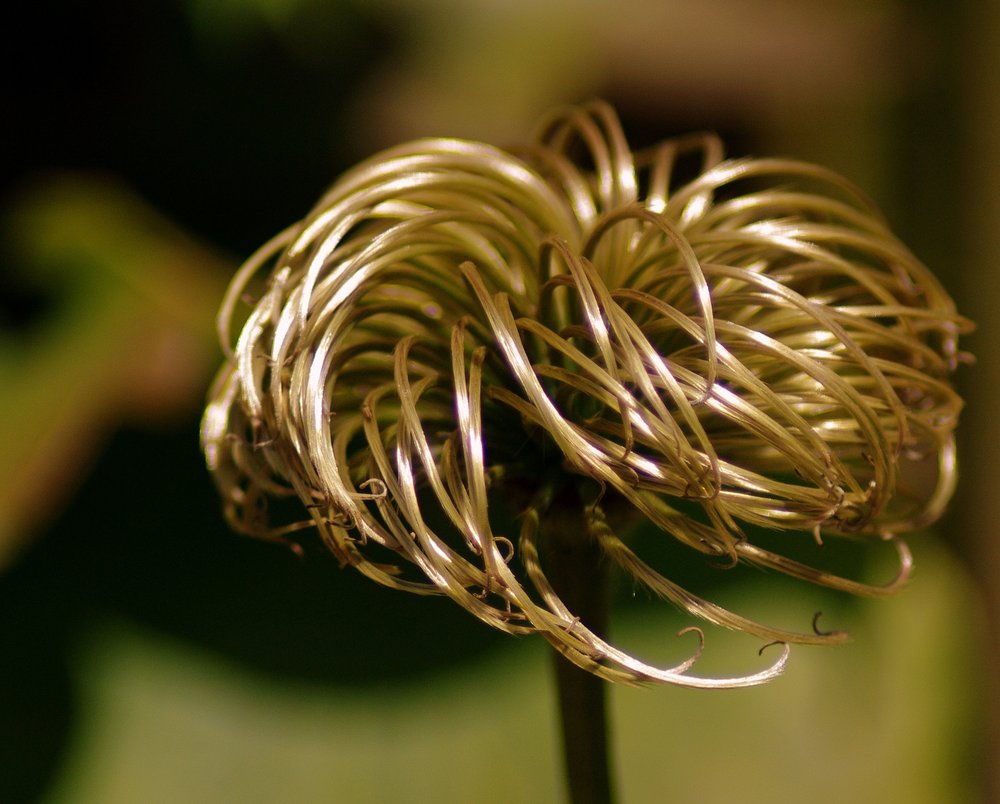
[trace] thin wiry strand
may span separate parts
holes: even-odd
[[[202,427],[202,444],[232,526],[261,538],[285,540],[313,527],[339,561],[388,586],[418,594],[445,594],[478,618],[509,633],[541,633],[566,659],[609,680],[720,687],[762,684],[783,670],[791,643],[842,642],[843,632],[793,631],[757,622],[702,598],[662,574],[631,544],[626,530],[640,522],[717,563],[748,563],[853,594],[883,595],[905,584],[913,562],[901,534],[939,519],[956,485],[954,430],[962,404],[949,379],[963,358],[957,339],[970,328],[938,281],[891,233],[881,215],[859,190],[827,169],[783,159],[725,159],[715,135],[690,135],[632,154],[611,107],[597,102],[552,113],[532,143],[508,150],[462,140],[421,140],[391,149],[355,167],[331,187],[310,215],[263,246],[236,274],[220,309],[218,329],[227,359],[211,392]],[[778,660],[757,674],[708,680],[689,673],[702,647],[675,667],[652,667],[584,626],[554,590],[539,546],[568,499],[581,501],[582,539],[597,543],[617,570],[699,620],[785,644]],[[896,545],[900,570],[883,586],[840,577],[754,542],[759,527],[811,542],[839,535]],[[521,514],[516,542],[494,510],[499,498]],[[678,185],[678,162],[693,158],[701,165],[698,177]],[[301,516],[288,515],[286,499],[301,500]]]

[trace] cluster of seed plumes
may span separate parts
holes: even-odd
[[[948,380],[961,358],[956,340],[969,327],[937,280],[890,232],[879,212],[850,183],[824,168],[785,159],[725,159],[716,136],[690,135],[633,154],[611,107],[598,102],[553,113],[530,144],[506,150],[460,139],[423,139],[385,151],[341,176],[306,218],[265,245],[237,273],[221,308],[219,328],[228,359],[212,389],[201,441],[231,524],[243,532],[294,543],[298,530],[314,527],[338,559],[384,585],[417,593],[447,595],[484,622],[510,633],[538,632],[573,662],[609,680],[719,687],[759,684],[782,671],[790,642],[830,643],[844,634],[771,628],[696,596],[644,561],[624,532],[636,522],[721,564],[745,562],[855,594],[888,594],[905,582],[912,560],[899,535],[937,520],[953,491],[956,470],[953,432],[962,403]],[[698,618],[785,644],[780,659],[759,673],[725,680],[690,675],[693,658],[669,669],[645,663],[587,628],[552,589],[541,548],[566,499],[581,499],[579,538],[600,544],[604,562]],[[752,533],[761,527],[808,540],[838,535],[896,544],[899,576],[883,587],[839,577],[755,544]],[[515,507],[503,534],[496,511]]]

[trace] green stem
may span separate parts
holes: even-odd
[[[555,670],[562,730],[564,762],[571,804],[611,804],[615,800],[608,744],[608,723],[605,681],[573,664],[554,651]],[[607,632],[609,615],[610,591],[607,562],[598,544],[589,534],[578,501],[573,505],[553,505],[544,521],[542,530],[546,573],[554,589],[566,605],[590,629],[603,637]]]

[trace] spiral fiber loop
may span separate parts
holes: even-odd
[[[384,151],[340,177],[307,218],[267,243],[236,274],[219,313],[219,334],[228,358],[214,385],[202,425],[202,446],[233,527],[261,538],[288,540],[301,528],[315,528],[339,561],[388,586],[417,593],[447,595],[487,624],[511,633],[539,632],[569,660],[611,681],[663,681],[700,688],[763,683],[782,671],[790,642],[829,643],[845,639],[843,632],[791,632],[760,624],[691,593],[642,560],[622,534],[638,519],[718,563],[747,562],[850,593],[882,596],[904,584],[912,565],[899,535],[937,520],[953,492],[956,474],[954,430],[962,403],[948,380],[962,358],[957,338],[971,328],[936,279],[890,232],[880,214],[853,185],[825,168],[784,159],[726,159],[713,135],[688,136],[633,154],[611,107],[594,102],[552,113],[530,144],[510,150],[454,139],[423,139]],[[785,645],[778,660],[758,673],[724,680],[689,675],[694,657],[672,668],[654,667],[617,648],[579,622],[548,582],[539,542],[567,499],[581,500],[581,539],[596,540],[614,567],[696,617]],[[883,587],[829,574],[753,543],[750,533],[760,527],[810,539],[842,534],[896,544],[899,575]],[[520,514],[517,536],[495,532],[499,498]],[[284,520],[273,514],[277,498],[301,499],[301,517]],[[677,182],[679,165],[698,165],[696,179]]]

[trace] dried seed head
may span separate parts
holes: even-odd
[[[956,471],[953,432],[962,403],[948,381],[959,360],[958,336],[970,328],[935,278],[890,232],[877,210],[846,180],[820,167],[779,159],[723,160],[721,145],[710,134],[668,141],[638,155],[630,152],[613,110],[597,102],[552,114],[531,144],[511,151],[459,140],[420,140],[381,153],[339,178],[308,217],[264,246],[235,276],[219,316],[220,333],[227,356],[204,417],[201,441],[231,523],[244,532],[271,539],[314,526],[340,561],[393,588],[448,595],[480,619],[509,633],[540,632],[570,659],[607,679],[713,687],[757,684],[780,672],[788,652],[763,672],[730,680],[688,676],[693,659],[671,668],[655,668],[617,649],[579,623],[549,585],[536,548],[554,497],[567,487],[590,487],[580,538],[596,539],[617,567],[697,617],[779,642],[837,642],[841,632],[793,633],[762,625],[695,596],[650,567],[614,531],[626,511],[706,556],[756,564],[856,594],[882,594],[898,588],[910,571],[909,553],[897,535],[937,520],[953,492]],[[747,526],[897,542],[900,575],[886,587],[874,587],[814,569],[752,543]],[[523,510],[518,546],[495,531],[489,503],[502,494]],[[266,502],[281,496],[300,498],[310,518],[301,522],[270,522]],[[676,187],[676,161],[701,158],[698,178]]]

